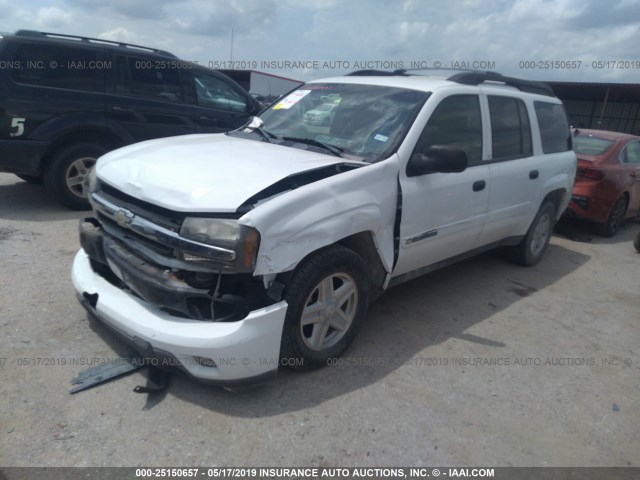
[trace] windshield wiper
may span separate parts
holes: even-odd
[[[339,157],[343,158],[342,152],[344,151],[342,148],[332,145],[313,139],[309,138],[288,137],[284,136],[286,137],[282,137],[282,140],[296,142],[313,146],[319,147],[330,152],[332,154]]]
[[[261,135],[263,139],[270,143],[273,143],[272,139],[277,139],[278,137],[270,132],[267,131],[260,127],[251,127],[251,130],[256,132]]]

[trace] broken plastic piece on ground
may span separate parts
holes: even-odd
[[[138,353],[132,352],[125,358],[117,358],[108,363],[87,369],[81,372],[73,379],[71,383],[76,386],[70,389],[69,393],[73,394],[111,380],[122,375],[135,371],[145,366],[145,361]]]
[[[136,386],[133,391],[136,393],[155,393],[163,391],[168,385],[169,373],[165,371],[159,369],[153,366],[149,366],[147,376],[147,383],[145,387],[140,386]]]

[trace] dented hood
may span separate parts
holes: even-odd
[[[174,137],[143,142],[116,150],[101,157],[96,167],[97,176],[102,181],[134,197],[172,210],[194,212],[233,212],[249,198],[277,181],[296,173],[342,162],[346,160],[325,154],[219,134],[204,134]]]

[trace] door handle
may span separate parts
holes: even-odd
[[[532,179],[537,179],[539,176],[539,171],[537,170],[533,170],[529,172],[529,178]]]
[[[482,191],[486,187],[486,183],[484,180],[480,180],[473,183],[473,191],[476,192]]]

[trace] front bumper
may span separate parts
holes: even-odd
[[[171,369],[178,369],[197,379],[214,383],[227,384],[255,380],[276,373],[279,363],[280,342],[287,306],[284,301],[250,312],[246,318],[233,322],[217,322],[194,320],[173,316],[111,284],[92,269],[90,259],[84,250],[80,250],[74,260],[72,270],[72,282],[82,304],[101,321],[114,330],[141,353],[161,360],[155,363],[162,368],[165,361]],[[202,359],[212,359],[216,366],[207,361],[203,362]]]

